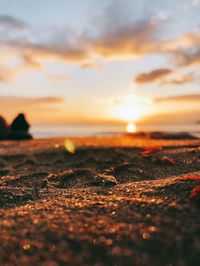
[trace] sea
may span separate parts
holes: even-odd
[[[41,126],[31,126],[31,134],[36,138],[53,138],[57,137],[82,136],[93,136],[111,134],[109,135],[116,134],[121,134],[126,133],[126,125],[59,125],[61,126],[55,125],[47,125]],[[172,124],[153,125],[141,125],[137,126],[137,131],[143,131],[148,132],[152,131],[173,132],[188,132],[196,136],[200,137],[200,124],[182,124],[178,125]]]

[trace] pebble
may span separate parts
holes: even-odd
[[[92,185],[97,186],[113,186],[117,185],[117,181],[115,177],[112,175],[98,174],[94,177],[96,178],[91,182]]]

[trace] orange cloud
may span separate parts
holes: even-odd
[[[192,111],[186,110],[188,111],[179,111],[171,113],[164,113],[147,116],[141,119],[138,123],[138,124],[145,125],[156,125],[156,127],[157,129],[159,125],[171,125],[173,124],[177,126],[177,125],[181,124],[186,125],[187,123],[190,124],[198,123],[200,115],[200,110],[196,110]]]
[[[4,83],[8,82],[12,80],[18,75],[19,71],[19,69],[17,68],[12,69],[2,65],[0,65],[0,83]]]
[[[61,40],[57,40],[51,43],[33,43],[28,40],[20,41],[22,40],[16,40],[12,42],[8,42],[7,45],[15,49],[20,52],[22,58],[27,65],[31,65],[34,67],[39,67],[43,64],[44,60],[59,60],[68,63],[75,63],[83,66],[96,67],[96,64],[93,62],[96,55],[105,59],[125,57],[132,58],[140,56],[155,54],[163,54],[172,58],[173,58],[174,63],[180,66],[186,66],[194,64],[200,64],[200,52],[199,48],[200,42],[200,33],[194,34],[185,34],[177,38],[164,41],[159,40],[156,35],[162,26],[153,23],[149,20],[136,23],[132,23],[114,28],[115,29],[104,29],[98,36],[92,36],[89,34],[76,39],[72,44],[70,42]]]
[[[172,70],[170,69],[157,69],[155,70],[154,70],[148,73],[142,73],[138,75],[135,79],[136,82],[139,83],[145,83],[154,82],[159,80],[168,75],[172,73]]]
[[[0,83],[9,81],[11,78],[11,76],[9,74],[7,69],[4,68],[6,67],[0,67]]]
[[[167,40],[160,43],[160,48],[158,47],[159,50],[163,53],[170,55],[176,65],[183,67],[194,65],[199,65],[200,63],[200,31],[195,31],[197,32],[191,32],[189,33],[187,32],[176,38]]]
[[[20,52],[22,60],[24,61],[25,65],[31,66],[35,68],[39,68],[43,65],[44,61],[59,60],[65,62],[77,63],[80,64],[85,62],[88,61],[89,56],[87,50],[74,46],[70,46],[64,43],[54,44],[49,44],[33,43],[28,40],[20,41],[16,40],[16,41],[8,43],[6,44],[9,46],[19,52]]]
[[[185,66],[183,67],[195,65],[200,65],[200,48],[197,48],[194,52],[191,48],[191,50],[185,50],[177,53],[176,57],[178,61],[179,63],[180,61],[181,66]],[[200,43],[199,44],[200,46]]]
[[[200,94],[192,94],[188,95],[181,95],[168,97],[160,98],[155,99],[154,102],[158,103],[169,102],[200,102]]]
[[[23,112],[27,113],[33,121],[40,120],[37,118],[53,117],[53,116],[58,114],[59,110],[59,106],[65,102],[65,98],[59,97],[46,97],[34,98],[14,97],[6,96],[2,96],[0,97],[1,115],[5,115],[10,121],[17,113]]]
[[[161,85],[182,85],[186,83],[192,82],[198,79],[199,78],[195,77],[193,73],[188,73],[190,74],[179,75],[179,77],[170,79],[168,80],[162,80]]]
[[[50,78],[56,81],[64,81],[68,80],[68,79],[67,75],[60,74],[56,74],[54,75],[49,75]]]
[[[194,73],[183,74],[179,73],[175,70],[169,69],[157,69],[147,73],[142,73],[135,77],[134,81],[141,84],[146,83],[156,82],[159,81],[160,83],[160,85],[180,85],[194,81],[198,79],[198,77],[195,77]]]

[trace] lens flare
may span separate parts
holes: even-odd
[[[65,148],[68,152],[73,153],[71,154],[75,153],[76,149],[75,144],[70,140],[66,139],[64,144]]]

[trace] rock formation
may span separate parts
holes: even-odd
[[[1,115],[0,118],[0,139],[6,139],[8,134],[9,129],[6,121]]]
[[[21,113],[14,119],[10,126],[9,139],[21,140],[24,139],[31,139],[32,137],[30,133],[29,132],[30,125],[29,124],[26,120],[25,115],[22,113]]]

